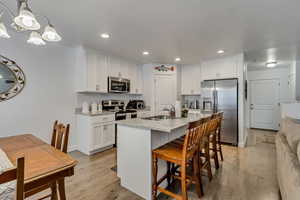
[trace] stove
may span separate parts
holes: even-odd
[[[115,112],[115,120],[122,120],[134,118],[137,118],[137,110],[133,109],[125,109],[125,105],[124,101],[118,100],[104,100],[106,101],[102,101],[103,110],[108,111]]]
[[[103,110],[108,111],[115,112],[115,119],[116,121],[129,119],[136,118],[137,118],[137,110],[133,109],[125,109],[125,105],[124,101],[116,100],[104,100],[106,101],[102,101]],[[115,142],[114,147],[117,147],[117,133],[118,135],[117,127],[117,123],[115,126]]]
[[[122,110],[115,112],[115,120],[122,120],[134,118],[137,118],[137,111],[135,110]]]

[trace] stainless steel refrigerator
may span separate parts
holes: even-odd
[[[231,144],[237,146],[238,142],[238,79],[225,79],[223,80],[209,80],[201,82],[202,92],[202,107],[204,111],[210,111],[215,113],[218,112],[224,112],[224,118],[222,123],[221,142]]]

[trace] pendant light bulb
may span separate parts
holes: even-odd
[[[46,44],[44,40],[43,40],[41,35],[39,35],[41,34],[35,31],[33,31],[30,35],[29,39],[26,41],[30,44],[38,45],[39,46],[44,45]]]
[[[49,25],[46,26],[43,35],[42,33],[42,38],[47,41],[52,42],[57,42],[61,40],[62,39],[60,35],[58,34],[53,26],[49,24]]]
[[[0,37],[8,39],[9,37],[10,39],[10,35],[9,35],[5,26],[3,23],[0,23]]]
[[[38,30],[40,29],[40,25],[38,21],[36,19],[34,15],[30,9],[29,8],[26,2],[22,2],[19,9],[19,15],[14,18],[14,22],[19,26],[27,30]]]
[[[8,39],[9,37],[10,39],[10,35],[9,35],[5,26],[3,22],[2,24],[1,18],[3,13],[1,13],[0,16],[0,37]]]

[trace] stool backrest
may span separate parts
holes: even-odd
[[[193,157],[196,152],[198,151],[199,145],[201,138],[204,134],[205,133],[206,123],[202,123],[204,122],[201,120],[198,121],[190,123],[188,128],[188,132],[185,137],[183,149],[183,155],[185,159],[185,161],[188,160]]]
[[[206,134],[212,134],[216,133],[217,130],[219,125],[219,118],[215,117],[217,118],[210,119],[207,123],[208,123],[207,125]]]
[[[55,121],[53,128],[52,138],[51,142],[51,146],[52,146],[61,151],[65,153],[67,153],[68,146],[69,132],[70,126],[68,123],[65,127],[65,125],[61,123],[59,125],[58,121]]]

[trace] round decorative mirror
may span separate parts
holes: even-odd
[[[25,85],[25,76],[23,72],[17,64],[13,61],[5,57],[0,55],[0,102],[6,100],[7,100],[15,96],[21,92]]]

